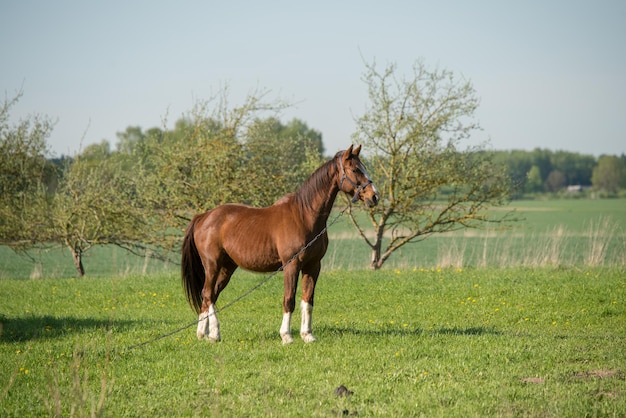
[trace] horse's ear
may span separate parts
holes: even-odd
[[[361,149],[361,145],[359,144],[358,146],[353,149],[352,154],[356,156],[359,156]]]
[[[344,153],[342,157],[343,160],[346,161],[350,158],[353,152],[353,145],[350,145],[350,146]]]

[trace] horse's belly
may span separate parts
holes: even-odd
[[[234,245],[225,245],[224,250],[233,261],[240,267],[247,270],[258,272],[268,272],[277,270],[282,264],[277,250],[271,245],[251,239],[244,242],[239,242]]]
[[[246,270],[257,272],[272,272],[278,270],[282,264],[279,259],[271,257],[263,257],[261,254],[249,256],[242,256],[238,254],[234,256],[229,254],[231,258],[238,266]]]

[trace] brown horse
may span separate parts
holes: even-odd
[[[258,272],[274,272],[283,267],[284,281],[283,317],[280,333],[284,345],[293,342],[290,331],[291,316],[294,310],[298,275],[302,272],[302,317],[300,335],[305,342],[315,341],[311,327],[315,286],[321,269],[321,261],[327,249],[328,239],[325,228],[337,194],[340,190],[353,197],[353,201],[361,200],[370,208],[378,203],[379,195],[359,157],[360,145],[340,152],[316,170],[301,186],[296,192],[284,196],[271,206],[264,208],[256,208],[239,204],[226,204],[194,217],[187,229],[182,248],[182,281],[190,304],[199,315],[197,338],[215,342],[221,339],[215,304],[221,291],[225,288],[237,267]],[[317,240],[303,251],[304,247],[319,236]]]

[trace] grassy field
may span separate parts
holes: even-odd
[[[326,272],[319,282],[313,326],[319,342],[305,346],[299,339],[290,346],[281,346],[278,332],[281,316],[282,279],[278,277],[220,314],[223,341],[216,345],[196,340],[193,327],[139,347],[130,347],[193,323],[195,317],[185,300],[176,274],[85,279],[0,280],[0,416],[343,416],[625,416],[626,405],[626,269],[620,268],[417,269],[377,271]],[[222,306],[250,288],[264,277],[239,271],[219,300]],[[352,393],[335,394],[342,384]]]
[[[521,220],[511,225],[508,229],[492,230],[468,230],[452,233],[435,235],[422,242],[404,247],[393,255],[385,265],[386,269],[402,269],[440,267],[475,267],[496,266],[500,267],[523,266],[530,267],[564,265],[605,265],[626,266],[626,199],[580,200],[565,200],[531,201],[517,201],[502,210],[514,210]],[[14,254],[9,248],[0,246],[0,278],[72,277],[76,275],[69,250],[59,248],[32,251],[29,258]],[[91,277],[103,277],[174,272],[180,268],[176,263],[164,263],[156,260],[133,256],[116,247],[95,247],[85,254],[84,261],[87,275]],[[347,217],[343,216],[329,229],[330,245],[323,263],[324,270],[367,269],[370,257],[369,248],[357,236]]]
[[[386,268],[472,267],[497,266],[501,267],[522,266],[530,267],[564,265],[626,265],[626,199],[602,200],[572,200],[516,201],[499,211],[513,210],[519,221],[511,224],[506,228],[487,230],[468,229],[450,233],[434,235],[422,242],[404,247],[395,253],[386,264]],[[343,219],[329,231],[330,245],[325,261],[327,269],[367,269],[370,252],[361,240],[356,239],[356,234],[347,219]]]
[[[116,247],[93,248],[84,259],[88,278],[76,279],[69,253],[58,248],[30,253],[35,262],[0,246],[0,416],[390,416],[626,416],[626,200],[561,200],[517,202],[512,206],[525,221],[499,231],[467,231],[437,236],[397,252],[381,271],[366,271],[369,254],[344,217],[330,229],[331,243],[318,289],[313,324],[319,343],[282,346],[278,334],[281,317],[282,281],[280,275],[220,314],[223,341],[215,345],[195,340],[195,315],[187,305],[179,281],[179,266],[131,256]],[[266,277],[238,271],[218,303],[223,307]],[[343,384],[349,392],[334,393]],[[297,336],[298,314],[292,329]]]

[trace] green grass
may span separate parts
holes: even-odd
[[[282,279],[278,277],[220,314],[223,342],[214,344],[196,340],[194,327],[134,349],[128,348],[193,322],[196,316],[186,304],[177,274],[78,279],[0,280],[0,416],[91,415],[118,416],[378,416],[625,416],[626,406],[626,271],[623,267],[573,268],[520,268],[416,269],[324,273],[319,282],[313,326],[319,342],[305,346],[298,338],[292,346],[281,346],[278,333],[281,317]],[[264,277],[239,272],[219,300],[222,306],[250,288]],[[354,393],[349,396],[336,396],[333,391],[342,384]],[[293,333],[299,320],[295,315]]]
[[[436,236],[395,253],[382,271],[365,271],[370,252],[360,240],[348,237],[353,231],[345,217],[329,230],[331,240],[317,294],[313,326],[320,342],[282,347],[278,334],[281,317],[282,280],[278,276],[256,292],[220,314],[223,342],[213,345],[195,340],[194,314],[184,300],[176,265],[132,256],[115,247],[95,247],[84,258],[88,279],[76,279],[69,252],[59,249],[30,252],[35,263],[0,246],[0,416],[84,415],[127,416],[332,416],[348,414],[364,416],[625,416],[626,400],[626,200],[566,200],[513,202],[523,221],[503,231],[468,231]],[[219,301],[223,305],[243,293],[264,277],[239,271]],[[185,326],[190,328],[140,347],[129,348]],[[343,384],[355,393],[347,397],[334,395],[334,389]],[[296,315],[292,332],[296,335],[299,319]]]

